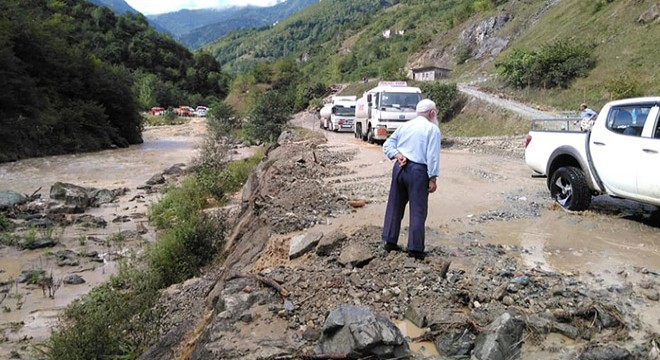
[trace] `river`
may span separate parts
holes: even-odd
[[[104,228],[91,228],[71,227],[54,229],[52,236],[59,242],[54,248],[40,250],[20,250],[12,246],[0,247],[0,283],[7,283],[0,287],[0,358],[7,358],[14,349],[45,340],[62,309],[117,272],[119,259],[125,254],[132,251],[140,252],[145,242],[154,240],[154,232],[146,221],[146,215],[149,205],[157,201],[160,194],[149,194],[136,188],[144,183],[154,175],[175,164],[189,164],[198,152],[198,144],[205,130],[205,123],[203,118],[193,118],[184,125],[153,127],[147,127],[143,133],[144,143],[127,148],[88,153],[27,159],[11,163],[0,164],[0,190],[12,190],[29,195],[37,191],[47,200],[51,184],[59,181],[87,187],[111,189],[127,187],[130,191],[114,203],[91,209],[86,213],[106,219],[108,225]],[[53,299],[43,295],[41,286],[20,284],[15,281],[22,271],[44,269],[58,283],[65,275],[77,274],[83,277],[86,282],[80,285],[62,285],[56,289]],[[53,253],[65,249],[72,250],[79,254],[80,266],[57,266]],[[147,231],[140,240],[108,241],[113,235],[126,230],[135,230],[139,227]],[[102,262],[91,261],[83,255],[94,251],[99,252]]]

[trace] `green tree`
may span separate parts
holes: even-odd
[[[292,110],[286,96],[277,90],[273,90],[263,93],[257,93],[252,99],[251,104],[252,104],[247,117],[247,121],[244,125],[245,135],[248,140],[256,142],[275,142],[286,124],[289,120],[292,113]]]

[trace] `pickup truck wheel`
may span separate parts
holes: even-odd
[[[586,177],[581,169],[569,166],[570,167],[560,167],[553,173],[550,184],[549,184],[551,195],[564,209],[574,211],[581,211],[585,210],[589,207],[591,200],[591,193],[586,181]]]

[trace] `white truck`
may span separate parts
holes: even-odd
[[[353,128],[355,115],[356,102],[357,96],[333,96],[331,103],[325,105],[320,112],[320,127],[327,130],[331,130],[336,132],[343,131],[348,131],[353,132]]]
[[[421,99],[421,90],[416,87],[409,87],[405,81],[380,81],[378,86],[364,93],[362,97],[357,100],[354,133],[355,137],[373,143],[382,143],[403,123],[416,117],[416,113],[415,109],[417,104]]]
[[[585,132],[579,130],[576,119],[544,119],[532,121],[532,129],[526,138],[525,151],[525,162],[539,177],[547,177],[547,185],[551,195],[564,209],[578,211],[586,210],[591,202],[592,195],[606,194],[617,198],[623,198],[660,206],[660,97],[644,97],[613,101],[606,104],[598,115],[591,129]]]

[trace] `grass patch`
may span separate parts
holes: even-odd
[[[181,125],[186,122],[185,118],[180,117],[172,112],[168,112],[164,115],[158,115],[154,116],[150,115],[145,116],[144,124],[148,126],[156,126],[177,125]]]
[[[477,99],[471,99],[457,116],[448,122],[441,123],[440,126],[444,137],[471,137],[494,136],[510,136],[526,134],[530,129],[531,125],[529,120],[511,112]]]

